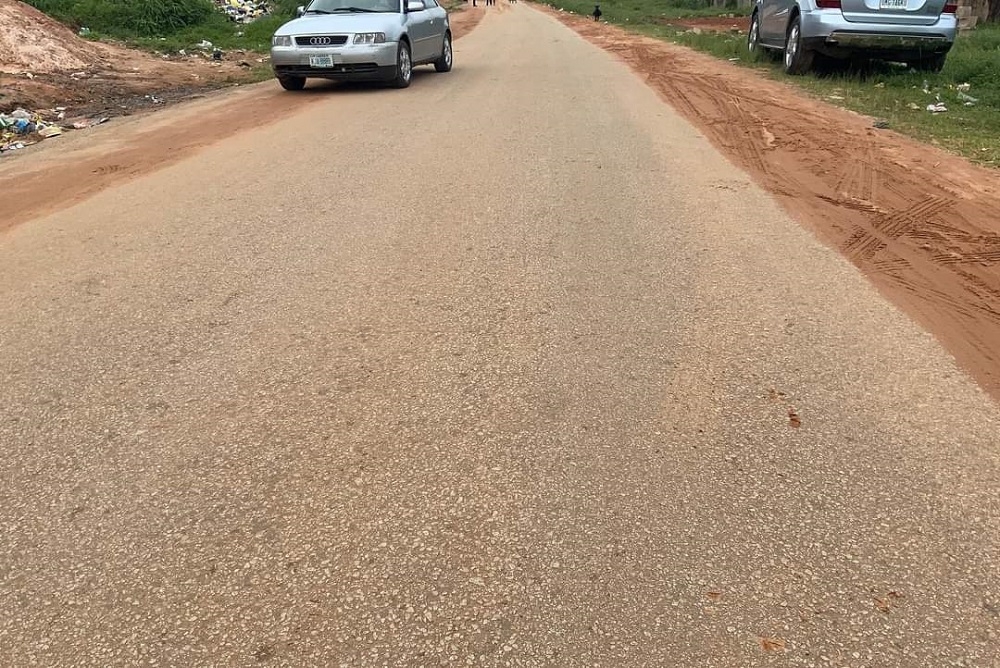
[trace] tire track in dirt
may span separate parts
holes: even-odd
[[[876,131],[868,118],[828,105],[760,74],[675,45],[651,39],[581,17],[538,7],[598,46],[616,55],[633,69],[672,106],[703,131],[712,143],[748,172],[793,215],[862,270],[883,293],[935,335],[988,392],[1000,400],[1000,173],[976,166],[962,159],[888,131]]]
[[[222,94],[182,106],[96,128],[85,137],[77,135],[67,146],[49,145],[37,153],[6,159],[0,167],[0,233],[21,223],[68,207],[113,186],[173,164],[206,147],[245,131],[285,119],[307,106],[328,99],[321,89],[290,96],[275,85],[262,84],[242,89],[235,95]],[[452,30],[456,40],[469,33],[483,18],[485,12],[468,8],[451,12]]]

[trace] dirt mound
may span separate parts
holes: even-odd
[[[11,73],[45,73],[86,70],[104,65],[105,54],[98,46],[79,37],[65,26],[25,3],[14,0],[0,0],[0,71]]]

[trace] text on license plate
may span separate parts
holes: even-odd
[[[333,55],[315,55],[313,56],[309,56],[309,63],[310,67],[319,68],[334,67],[334,59]],[[888,0],[881,0],[884,2]]]
[[[880,0],[880,9],[903,10],[907,9],[907,0]]]

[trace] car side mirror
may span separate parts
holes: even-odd
[[[426,9],[425,3],[421,0],[407,0],[407,6],[406,4],[407,12],[409,13],[422,11]]]
[[[303,6],[298,6],[295,11],[295,14],[297,18],[303,16],[305,12],[305,7]]]

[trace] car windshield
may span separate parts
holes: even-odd
[[[398,0],[314,0],[306,7],[306,13],[323,14],[350,13],[395,12],[401,11]]]

